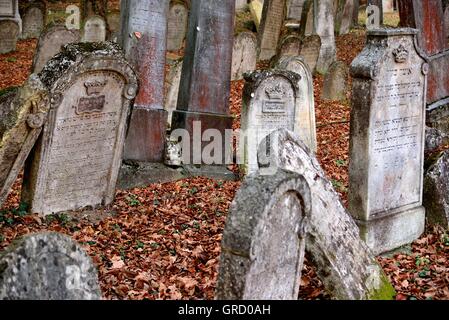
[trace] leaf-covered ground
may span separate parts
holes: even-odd
[[[26,215],[26,208],[20,207],[20,178],[16,183],[10,196],[0,212],[0,251],[22,235],[44,230],[61,232],[69,235],[84,247],[98,266],[102,290],[106,299],[213,299],[216,281],[221,239],[228,208],[241,182],[224,182],[201,178],[196,178],[161,184],[153,184],[147,187],[125,191],[118,190],[115,202],[107,208],[48,217],[44,219],[34,215]],[[433,228],[413,244],[409,252],[378,259],[399,293],[396,299],[449,299],[449,231]],[[315,93],[318,142],[318,156],[324,169],[345,202],[348,185],[348,167],[350,107],[348,102],[322,101],[320,97],[323,77],[317,76],[315,80]],[[36,40],[19,41],[18,51],[5,55],[0,55],[0,90],[21,84],[28,76]],[[365,39],[363,31],[356,31],[338,39],[338,58],[349,64],[363,47]],[[303,299],[328,299],[311,265],[307,264],[303,271],[301,295]],[[231,112],[235,117],[234,128],[239,127],[243,80],[232,83]],[[350,101],[350,91],[348,87],[348,101]]]

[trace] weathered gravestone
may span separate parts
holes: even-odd
[[[253,32],[241,32],[235,37],[234,42],[233,52],[232,59],[232,67],[231,80],[241,80],[244,73],[253,71],[256,69],[257,57],[257,39]]]
[[[305,0],[287,0],[287,19],[289,20],[300,21]]]
[[[314,95],[313,77],[309,68],[302,57],[298,56],[294,57],[285,57],[280,60],[277,65],[276,68],[293,72],[300,75],[300,79],[297,85],[298,87],[298,105],[300,106],[297,111],[297,119],[299,119],[299,123],[297,131],[304,143],[315,153],[317,149],[316,126],[315,118]]]
[[[359,300],[364,299],[392,299],[396,293],[365,243],[359,238],[357,226],[341,204],[339,197],[326,177],[317,160],[296,134],[283,129],[272,133],[260,144],[259,155],[261,171],[255,175],[249,176],[238,192],[231,207],[223,236],[221,261],[217,292],[217,299],[253,299],[269,297],[280,298],[272,289],[277,289],[285,295],[281,298],[297,299],[296,295],[292,294],[298,284],[294,278],[292,270],[301,270],[302,259],[297,259],[292,250],[267,250],[263,253],[255,250],[247,250],[265,245],[268,249],[270,241],[287,240],[278,246],[293,248],[297,239],[293,239],[294,229],[299,240],[306,238],[305,249],[310,255],[318,274],[333,299]],[[285,226],[280,237],[275,233],[255,232],[272,221],[281,221]],[[271,269],[278,261],[286,263],[280,267],[290,271],[282,278],[276,270]],[[268,275],[259,279],[259,283],[255,283],[255,272]],[[302,217],[298,228],[298,220],[291,219],[294,215]],[[297,200],[302,198],[303,202],[298,204]],[[283,206],[282,211],[276,206]],[[249,216],[257,219],[248,219]]]
[[[315,0],[315,5],[316,11],[314,17],[315,26],[316,30],[316,34],[320,36],[321,40],[321,45],[320,54],[317,62],[316,71],[321,74],[325,74],[331,64],[335,61],[336,57],[336,47],[334,31],[334,24],[333,5],[332,1],[328,0]]]
[[[279,46],[278,51],[276,58],[277,61],[283,57],[294,56],[298,56],[300,52],[301,48],[301,39],[299,35],[295,33],[289,33],[281,39]]]
[[[183,60],[179,60],[174,63],[170,68],[169,74],[168,74],[167,78],[165,104],[165,109],[168,113],[168,124],[171,125],[172,115],[173,111],[176,110],[178,98],[179,89],[181,80]]]
[[[110,204],[114,199],[116,181],[122,158],[124,141],[131,102],[137,91],[137,80],[133,70],[125,59],[119,46],[111,42],[72,44],[65,46],[63,51],[50,61],[40,74],[40,78],[50,92],[51,108],[47,122],[44,127],[43,134],[29,160],[25,171],[24,188],[22,195],[23,201],[28,204],[32,212],[44,215],[65,211]]]
[[[315,33],[314,12],[315,12],[314,7],[314,0],[305,0],[303,6],[300,24],[300,35],[303,37],[309,36]]]
[[[386,13],[391,13],[395,11],[394,8],[394,1],[396,0],[382,0],[382,4],[383,12]]]
[[[129,129],[126,139],[124,155],[124,160],[132,160],[159,163],[163,162],[167,124],[167,113],[164,109],[164,93],[166,50],[167,17],[169,8],[169,1],[163,0],[123,0],[121,4],[122,23],[121,32],[121,40],[127,58],[135,68],[140,82],[140,90],[134,104],[130,121]]]
[[[47,28],[41,35],[38,42],[35,57],[34,55],[33,65],[32,69],[34,73],[39,73],[50,59],[58,53],[60,52],[62,46],[69,43],[80,42],[80,35],[78,30],[67,30],[64,26],[58,25]]]
[[[20,31],[19,26],[16,21],[10,20],[0,20],[0,54],[8,53],[16,50],[17,41],[19,36]]]
[[[271,132],[281,128],[285,128],[292,131],[298,132],[302,124],[300,108],[305,107],[299,104],[299,91],[298,84],[301,80],[299,75],[290,71],[280,70],[271,70],[269,71],[257,71],[251,74],[247,74],[245,78],[246,82],[244,87],[242,113],[241,120],[241,131],[239,151],[243,161],[242,166],[243,170],[248,174],[257,171],[258,167],[257,156],[257,148],[260,142]]]
[[[354,1],[352,0],[337,0],[336,3],[339,6],[336,8],[335,27],[335,32],[340,35],[348,34],[352,26],[353,21]]]
[[[236,11],[242,11],[246,9],[247,7],[248,1],[246,0],[238,0],[234,1],[237,3],[235,5]]]
[[[260,25],[262,18],[262,14],[263,10],[264,0],[252,0],[249,5],[249,7],[252,18],[257,30],[259,31],[260,29]]]
[[[368,42],[361,54],[352,62],[351,73],[353,79],[350,152],[351,156],[349,202],[350,211],[360,226],[362,237],[376,254],[395,249],[418,238],[424,230],[425,211],[422,205],[426,91],[426,82],[427,64],[417,48],[415,38],[417,31],[413,29],[382,29],[368,32]]]
[[[106,40],[106,25],[105,21],[102,17],[98,16],[91,16],[86,20],[84,25],[83,32],[82,41],[85,42],[102,42]]]
[[[268,60],[275,56],[279,39],[284,21],[285,13],[285,0],[265,0],[264,3],[262,17],[260,26],[258,34],[259,56],[259,60]]]
[[[42,131],[42,127],[47,117],[49,105],[47,90],[36,75],[32,75],[22,87],[14,90],[0,97],[0,185],[0,205],[5,201],[10,191],[13,184],[16,180],[24,165],[25,161]]]
[[[186,36],[188,17],[188,10],[185,5],[178,3],[174,3],[170,8],[168,17],[167,38],[167,51],[176,51],[181,49],[183,45]]]
[[[79,245],[67,236],[55,233],[42,233],[29,235],[17,241],[0,254],[0,300],[102,300],[98,279],[98,272],[91,259]]]
[[[423,202],[426,209],[426,214],[428,222],[432,224],[437,224],[447,228],[449,227],[449,152],[446,151],[439,155],[439,156],[426,171],[424,181],[424,191]]]
[[[119,42],[118,41],[120,30],[120,13],[114,12],[107,14],[107,23],[109,27],[110,34],[108,35],[107,39],[115,42]]]
[[[22,23],[22,33],[21,38],[25,39],[34,38],[39,38],[40,35],[44,28],[46,19],[46,6],[44,2],[36,1],[27,6],[23,14]]]
[[[348,84],[348,80],[349,68],[344,62],[340,61],[334,61],[329,68],[324,78],[324,82],[323,87],[321,98],[325,100],[345,101],[347,97],[346,96]]]
[[[310,219],[311,203],[311,196],[309,187],[304,178],[294,173],[282,171],[273,176],[262,176],[257,174],[246,179],[231,206],[223,235],[219,274],[216,295],[216,299],[273,300],[296,300],[298,296],[305,251],[305,227],[303,222]]]
[[[16,22],[19,28],[19,35],[22,31],[22,20],[19,11],[19,7],[18,0],[0,0],[0,21],[5,20],[11,20],[15,22]]]
[[[316,71],[316,67],[319,56],[321,49],[321,38],[317,35],[312,35],[304,38],[301,45],[300,55],[302,56],[309,67],[313,75]]]

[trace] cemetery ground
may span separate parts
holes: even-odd
[[[36,215],[28,215],[26,209],[20,203],[20,180],[16,184],[0,213],[0,250],[6,248],[14,239],[33,232],[49,230],[68,234],[85,248],[98,267],[103,294],[106,299],[213,299],[218,269],[221,239],[228,209],[241,182],[217,181],[204,178],[194,178],[162,184],[152,184],[145,188],[117,191],[115,203],[97,211],[74,212],[41,218]],[[449,299],[449,231],[433,228],[410,246],[396,253],[378,259],[398,292],[396,299]],[[324,170],[347,206],[349,149],[350,91],[347,92],[347,102],[340,103],[320,100],[323,77],[318,75],[315,79],[315,92],[318,144],[318,157]],[[0,91],[22,84],[28,76],[36,40],[19,41],[17,51],[0,56]],[[338,59],[349,65],[364,46],[365,36],[363,29],[357,29],[348,35],[338,37]],[[328,299],[311,265],[307,264],[302,276],[300,298],[305,299]],[[243,80],[232,83],[231,111],[235,118],[234,128],[238,128],[243,86]]]

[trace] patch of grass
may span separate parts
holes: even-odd
[[[140,202],[135,195],[130,195],[126,198],[128,202],[128,204],[129,206],[134,207],[140,206],[141,204]]]
[[[6,62],[14,63],[17,62],[17,58],[13,57],[8,57],[6,60]]]

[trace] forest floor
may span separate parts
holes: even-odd
[[[80,243],[98,266],[101,285],[105,299],[213,299],[218,269],[221,239],[228,209],[241,182],[216,181],[204,178],[194,178],[129,190],[118,190],[113,204],[100,210],[63,214],[41,218],[26,211],[20,203],[21,178],[15,183],[14,188],[0,212],[0,250],[4,249],[14,240],[25,234],[46,230],[65,233]],[[398,292],[396,300],[435,299],[449,299],[449,232],[440,228],[429,228],[422,237],[405,250],[386,257],[378,257],[379,261]],[[341,196],[343,203],[347,205],[349,146],[350,98],[351,91],[348,85],[347,102],[324,101],[320,98],[323,76],[315,76],[315,94],[318,146],[317,155],[324,170]],[[22,84],[29,75],[36,40],[19,41],[17,52],[0,56],[0,92],[4,89]],[[363,48],[365,41],[365,32],[359,29],[337,39],[338,58],[349,65],[354,58]],[[301,299],[329,299],[311,264],[307,264],[302,272]],[[231,112],[235,117],[235,129],[239,126],[243,81],[232,82]]]

